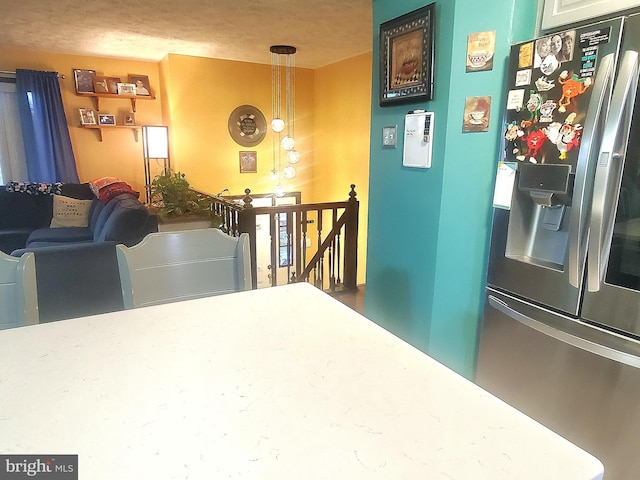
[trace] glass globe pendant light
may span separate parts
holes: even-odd
[[[282,148],[286,151],[290,151],[294,149],[295,142],[293,138],[287,135],[282,138],[281,143]]]
[[[285,123],[283,119],[279,118],[274,118],[271,122],[271,127],[274,132],[279,133],[283,131],[285,127]]]
[[[296,173],[296,169],[293,166],[289,165],[284,168],[283,173],[283,177],[287,179],[291,179],[295,177],[297,172]]]
[[[297,150],[293,149],[288,152],[288,153],[287,157],[290,164],[295,164],[299,162],[300,158],[298,153]]]

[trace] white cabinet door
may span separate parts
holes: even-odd
[[[541,29],[546,30],[602,16],[611,14],[640,6],[640,0],[544,0],[544,4],[542,16]]]

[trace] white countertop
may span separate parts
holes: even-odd
[[[495,480],[546,479],[602,479],[602,464],[590,455],[310,285],[302,283],[15,329],[0,331],[0,454],[79,454],[79,479],[101,480],[214,479],[442,479]]]

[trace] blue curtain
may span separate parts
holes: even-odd
[[[79,183],[79,181],[66,118],[64,110],[57,72],[49,72],[17,69],[16,74],[16,88],[18,96],[18,104],[25,149],[28,175],[29,181],[38,182],[56,182]]]

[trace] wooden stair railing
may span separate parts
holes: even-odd
[[[355,188],[352,183],[348,201],[307,204],[279,205],[264,207],[254,207],[250,189],[245,189],[245,196],[210,196],[212,203],[212,209],[224,219],[223,229],[230,235],[249,234],[251,251],[253,288],[257,288],[256,219],[257,215],[269,215],[271,244],[269,249],[271,257],[271,285],[278,285],[278,268],[281,267],[279,252],[285,248],[289,260],[285,266],[287,270],[287,283],[307,281],[324,290],[356,289],[357,275],[359,204]],[[313,253],[307,252],[309,243],[315,243],[316,249]],[[285,215],[284,230],[279,229],[281,216]]]

